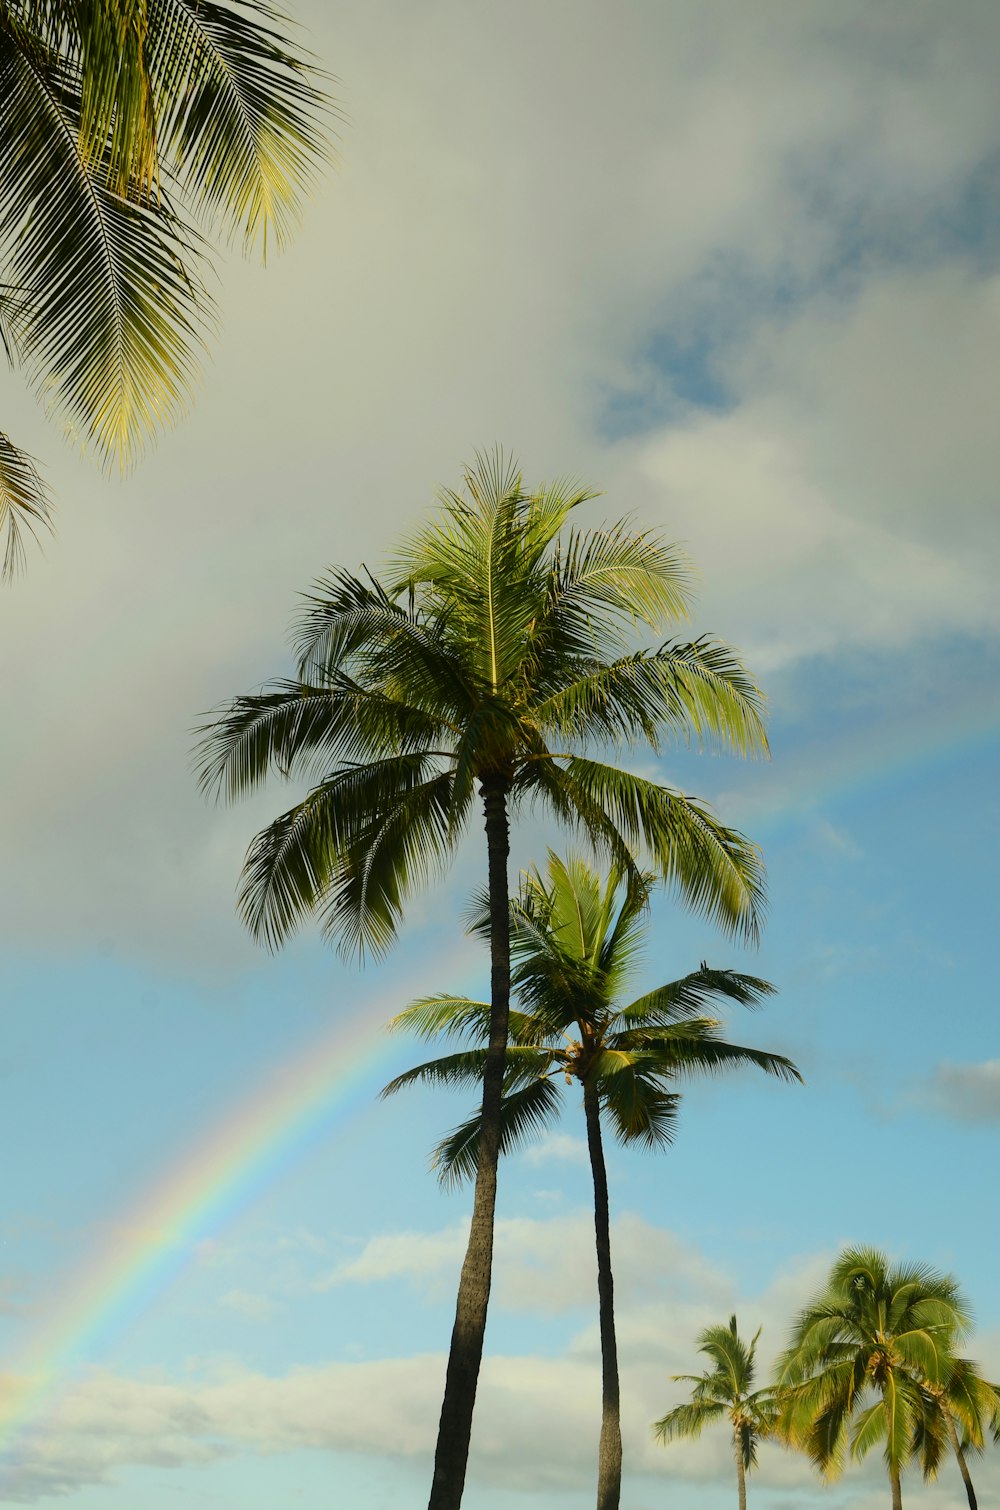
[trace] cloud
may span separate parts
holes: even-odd
[[[988,1061],[964,1064],[945,1062],[939,1065],[923,1088],[911,1097],[911,1104],[929,1108],[939,1114],[961,1122],[980,1124],[1000,1123],[1000,1058]]]
[[[95,1370],[16,1443],[0,1485],[5,1501],[32,1503],[88,1484],[112,1483],[127,1465],[198,1466],[229,1456],[309,1451],[369,1454],[410,1464],[423,1485],[433,1447],[445,1362],[441,1353],[373,1360],[327,1362],[275,1375],[216,1361],[192,1366],[182,1378],[127,1377]],[[759,1352],[760,1377],[766,1378],[792,1316],[825,1279],[831,1254],[811,1254],[788,1264],[758,1293],[742,1293],[733,1277],[666,1230],[629,1215],[615,1225],[616,1290],[626,1464],[636,1503],[643,1479],[729,1486],[733,1463],[724,1432],[707,1432],[700,1441],[660,1448],[653,1442],[649,1424],[683,1398],[683,1386],[670,1384],[670,1374],[697,1371],[696,1335],[735,1311],[743,1333],[763,1328]],[[513,1493],[588,1488],[592,1483],[600,1391],[600,1357],[596,1323],[589,1320],[558,1353],[498,1353],[484,1359],[469,1470],[474,1481]],[[505,1225],[503,1244],[517,1231],[530,1261],[514,1284],[514,1298],[528,1312],[543,1294],[553,1310],[561,1283],[594,1310],[594,1269],[576,1260],[593,1241],[582,1212],[579,1217]],[[810,1504],[815,1479],[804,1460],[773,1449],[762,1454],[757,1493],[800,1492]],[[420,1247],[409,1243],[415,1269],[425,1277],[435,1262],[446,1268],[460,1233],[447,1228]],[[989,1375],[1000,1369],[1000,1336],[974,1338],[973,1350]],[[852,1475],[852,1504],[865,1503],[866,1483],[880,1484],[877,1467]],[[533,1266],[534,1293],[516,1294]],[[994,1468],[985,1468],[983,1485],[998,1481]],[[662,1498],[662,1485],[650,1490],[651,1503]],[[927,1503],[947,1506],[947,1493]],[[497,1272],[511,1263],[503,1251]],[[388,1236],[379,1263],[385,1271]]]
[[[853,643],[908,645],[916,635],[995,629],[989,334],[998,320],[997,284],[983,259],[945,235],[999,137],[995,99],[996,13],[970,0],[941,11],[895,7],[890,20],[864,5],[782,4],[636,6],[625,21],[594,0],[567,8],[560,5],[476,13],[448,0],[429,17],[396,0],[336,20],[314,0],[301,13],[340,77],[350,118],[342,159],[294,248],[265,272],[233,264],[225,270],[226,332],[191,419],[126,485],[113,487],[59,447],[18,392],[4,424],[44,457],[61,500],[58,536],[6,600],[0,664],[6,699],[0,809],[6,852],[0,919],[20,948],[94,947],[190,968],[249,968],[256,954],[234,917],[232,899],[247,840],[296,794],[280,788],[232,813],[206,807],[191,780],[188,732],[201,711],[287,667],[284,633],[296,596],[329,561],[376,563],[476,445],[501,439],[520,450],[529,478],[576,472],[607,491],[591,518],[628,511],[689,541],[706,578],[698,622],[752,650],[759,669]],[[698,363],[726,396],[699,408]],[[519,78],[520,107],[510,110],[510,78]]]
[[[217,1303],[219,1308],[231,1311],[250,1321],[261,1323],[271,1320],[274,1314],[275,1306],[271,1298],[263,1294],[237,1289],[233,1289],[221,1296]]]
[[[560,1133],[547,1133],[536,1143],[529,1146],[523,1153],[524,1162],[532,1167],[552,1162],[565,1162],[585,1164],[588,1158],[586,1142],[582,1139]]]

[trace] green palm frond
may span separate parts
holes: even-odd
[[[703,639],[688,644],[667,644],[656,650],[638,651],[612,662],[585,669],[578,679],[552,695],[537,711],[540,724],[569,739],[584,729],[596,736],[619,743],[634,743],[641,738],[655,750],[661,749],[665,733],[687,739],[692,733],[700,745],[733,750],[745,756],[768,753],[761,693],[728,647]]]
[[[618,623],[640,620],[656,631],[670,623],[687,618],[690,607],[692,570],[690,561],[679,547],[667,543],[651,532],[636,533],[626,519],[609,527],[572,532],[560,554],[547,627],[559,620],[591,625],[591,636]]]
[[[762,1004],[776,990],[770,983],[759,978],[732,971],[712,969],[704,961],[699,969],[676,981],[665,984],[643,995],[617,1011],[617,1024],[622,1032],[665,1026],[703,1015],[705,1008],[725,999],[753,1009]]]
[[[222,4],[207,0],[149,0],[148,68],[157,109],[161,153],[182,172],[185,191],[195,202],[220,212],[233,231],[242,227],[246,251],[259,242],[265,256],[269,234],[281,247],[299,222],[303,191],[308,191],[329,148],[326,124],[332,107],[320,86],[316,64],[305,52],[290,45],[288,18],[269,5],[247,0]]]
[[[389,1032],[411,1032],[422,1038],[463,1036],[475,1043],[486,1044],[489,1036],[490,1007],[488,1003],[443,993],[414,1002],[387,1024]],[[512,1009],[510,1014],[510,1033],[512,1041],[531,1046],[542,1043],[532,1017]]]
[[[310,911],[319,910],[326,931],[338,937],[343,950],[383,952],[394,935],[406,895],[431,867],[443,863],[451,848],[450,776],[436,772],[425,756],[409,755],[341,770],[258,835],[249,852],[238,899],[240,912],[251,931],[271,947],[277,947]]]
[[[0,433],[0,535],[6,535],[0,577],[9,581],[24,563],[26,534],[36,538],[39,528],[51,528],[51,510],[48,492],[33,459],[14,445],[5,434]]]
[[[603,812],[614,829],[634,851],[648,850],[666,882],[676,887],[687,904],[727,930],[752,940],[758,939],[765,903],[764,871],[759,849],[741,834],[722,825],[708,809],[693,799],[620,769],[578,756],[566,760],[565,777],[571,802],[583,795]],[[620,851],[609,857],[619,863]]]
[[[80,125],[73,75],[59,56],[25,40],[23,29],[0,24],[0,181],[0,248],[4,248],[8,278],[18,291],[21,305],[12,331],[18,357],[50,403],[58,402],[82,437],[91,439],[103,455],[131,465],[146,439],[175,420],[187,404],[213,314],[208,292],[195,275],[203,245],[164,197],[155,208],[116,195],[81,158],[77,147]]]
[[[726,1415],[725,1403],[704,1399],[700,1399],[679,1405],[654,1424],[655,1440],[665,1445],[674,1440],[698,1438],[705,1426],[714,1424]]]
[[[636,1143],[652,1150],[664,1148],[672,1142],[680,1101],[678,1094],[664,1091],[655,1078],[642,1073],[642,1066],[623,1056],[606,1055],[600,1060],[604,1075],[600,1083],[602,1111],[606,1113],[616,1138],[623,1144]]]
[[[559,1116],[560,1088],[551,1078],[537,1078],[522,1088],[504,1096],[501,1102],[501,1154],[506,1153],[530,1138],[543,1132]],[[455,1129],[437,1145],[432,1155],[432,1168],[437,1168],[442,1184],[458,1184],[474,1176],[478,1166],[481,1123],[481,1114],[477,1114]]]
[[[461,1089],[482,1082],[486,1059],[486,1048],[481,1048],[448,1055],[412,1068],[402,1073],[387,1084],[380,1093],[383,1098],[396,1093],[401,1089],[417,1083],[423,1083]],[[508,1046],[505,1061],[504,1090],[510,1094],[534,1083],[551,1069],[551,1056],[534,1049]]]
[[[636,1056],[640,1054],[649,1074],[661,1073],[666,1076],[684,1076],[692,1074],[716,1075],[737,1067],[754,1067],[787,1083],[802,1083],[802,1076],[794,1064],[785,1056],[727,1042],[718,1037],[719,1024],[713,1020],[693,1021],[653,1031],[639,1030],[608,1036],[609,1047]]]
[[[379,758],[387,749],[402,754],[418,752],[447,732],[441,722],[421,708],[362,687],[338,672],[320,686],[280,679],[261,692],[238,697],[194,730],[201,738],[197,756],[199,786],[208,794],[220,793],[233,801],[254,790],[270,771],[300,778],[316,777],[328,771],[335,759],[356,762]]]

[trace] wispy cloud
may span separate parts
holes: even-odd
[[[920,1105],[959,1122],[978,1124],[1000,1124],[1000,1058],[978,1063],[953,1063],[946,1061],[940,1064],[926,1083],[909,1097],[910,1105]]]

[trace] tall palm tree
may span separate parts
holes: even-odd
[[[679,1097],[674,1089],[678,1077],[751,1064],[786,1079],[800,1078],[788,1059],[724,1041],[718,1020],[704,1015],[707,1005],[723,998],[754,1006],[773,988],[757,979],[707,967],[627,1002],[623,993],[634,970],[645,932],[645,916],[654,876],[611,873],[606,882],[581,858],[564,861],[550,852],[546,877],[536,870],[527,874],[511,914],[512,983],[518,1009],[513,1012],[501,1112],[501,1146],[506,1150],[559,1115],[563,1085],[580,1085],[594,1187],[600,1333],[602,1349],[602,1419],[598,1463],[597,1510],[618,1510],[622,1465],[619,1382],[613,1296],[608,1184],[602,1133],[602,1112],[619,1141],[660,1148],[670,1141]],[[481,1079],[489,1030],[489,1004],[443,994],[416,1003],[393,1020],[392,1028],[465,1037],[470,1048],[415,1067],[390,1083],[386,1095],[419,1081],[463,1086]],[[433,1158],[445,1181],[469,1178],[477,1169],[483,1116],[479,1110],[438,1145]],[[473,925],[485,933],[485,919]]]
[[[699,1376],[675,1375],[672,1380],[693,1385],[691,1400],[674,1408],[653,1425],[656,1437],[663,1444],[682,1438],[698,1438],[705,1426],[726,1419],[730,1421],[737,1474],[739,1510],[746,1510],[746,1475],[757,1463],[757,1449],[760,1441],[773,1431],[778,1415],[776,1392],[769,1386],[754,1391],[755,1354],[760,1328],[748,1345],[739,1336],[735,1314],[727,1326],[717,1325],[704,1329],[697,1341],[698,1349],[712,1360],[715,1367]]]
[[[635,649],[636,625],[658,629],[687,610],[685,563],[658,539],[625,526],[561,533],[571,512],[591,494],[566,484],[526,494],[513,463],[497,452],[465,473],[465,494],[443,493],[441,513],[400,548],[387,583],[332,570],[307,601],[296,635],[300,676],[235,700],[203,728],[202,782],[233,799],[259,786],[271,770],[316,780],[308,795],[256,837],[245,865],[239,906],[252,932],[275,947],[310,913],[349,951],[382,951],[392,942],[408,895],[452,857],[480,798],[486,833],[491,959],[490,1035],[483,1075],[483,1122],[468,1250],[460,1281],[430,1499],[432,1510],[454,1510],[461,1502],[488,1299],[510,983],[508,857],[510,815],[534,803],[581,830],[628,874],[637,872],[631,849],[642,849],[689,903],[738,933],[757,934],[764,876],[757,849],[685,795],[584,754],[588,743],[660,746],[669,734],[689,735],[747,755],[766,749],[759,690],[728,648],[706,639]]]
[[[327,106],[319,76],[301,46],[287,39],[288,21],[263,0],[0,0],[0,334],[9,362],[20,365],[50,406],[61,408],[77,438],[128,467],[147,440],[178,416],[190,393],[214,308],[199,273],[208,245],[205,231],[243,236],[245,249],[287,238],[327,143],[322,118]],[[23,552],[23,536],[48,518],[48,500],[35,465],[5,434],[0,437],[0,528],[6,528],[5,571],[13,571]]]
[[[914,1448],[926,1478],[936,1478],[945,1447],[953,1452],[961,1474],[970,1510],[979,1510],[968,1462],[969,1453],[981,1453],[984,1449],[987,1429],[992,1427],[995,1434],[1000,1421],[1000,1390],[983,1377],[976,1363],[960,1355],[951,1359],[946,1377],[935,1382],[923,1380],[922,1400],[923,1408],[916,1424]]]
[[[835,1477],[848,1455],[860,1460],[880,1442],[890,1482],[893,1510],[902,1510],[901,1473],[914,1454],[926,1405],[926,1389],[946,1384],[954,1366],[955,1347],[968,1329],[968,1308],[954,1280],[924,1265],[893,1265],[875,1248],[846,1248],[836,1261],[826,1288],[798,1316],[789,1347],[778,1362],[777,1384],[785,1393],[780,1430],[793,1445],[801,1446],[824,1472]]]

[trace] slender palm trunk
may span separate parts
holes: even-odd
[[[491,1003],[490,1034],[484,1074],[481,1131],[470,1235],[460,1279],[428,1510],[459,1510],[462,1500],[491,1283],[495,1207],[500,1138],[500,1111],[509,1020],[510,956],[508,874],[509,835],[506,780],[490,777],[481,782],[487,840],[491,937]]]
[[[602,1358],[602,1422],[599,1444],[597,1510],[618,1510],[621,1490],[622,1446],[620,1423],[620,1397],[611,1259],[608,1185],[601,1134],[599,1101],[596,1085],[584,1080],[584,1102],[590,1159],[593,1177],[596,1246],[598,1267],[599,1318]]]
[[[948,1412],[947,1419],[950,1442],[958,1463],[967,1494],[969,1510],[978,1510],[978,1504],[965,1456],[957,1432],[953,1418]]]
[[[902,1510],[901,1478],[899,1469],[892,1465],[889,1470],[892,1499],[892,1510]]]
[[[735,1452],[737,1472],[739,1510],[746,1510],[747,1501],[746,1494],[746,1476],[741,1445],[738,1438],[735,1442]]]

